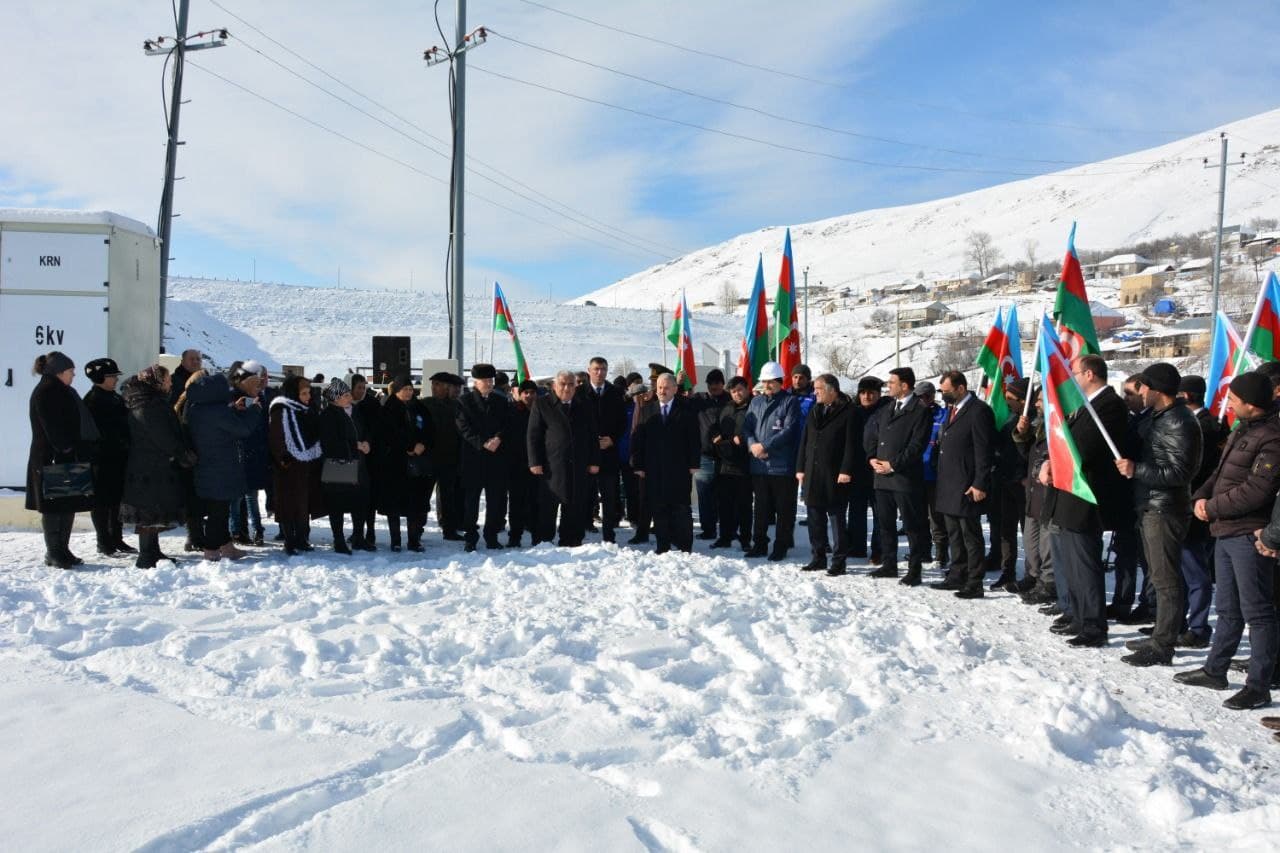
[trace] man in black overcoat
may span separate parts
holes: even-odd
[[[931,586],[936,589],[953,590],[959,598],[981,598],[985,594],[983,586],[985,549],[981,527],[981,517],[991,484],[995,435],[994,416],[989,406],[969,391],[963,372],[952,371],[943,375],[939,389],[950,410],[939,436],[936,506],[944,518],[950,545],[951,565],[944,580]]]
[[[876,412],[864,432],[864,448],[873,471],[881,563],[869,576],[877,578],[896,578],[898,574],[898,520],[900,516],[909,541],[908,573],[902,582],[912,586],[920,584],[923,564],[929,556],[931,544],[924,495],[924,451],[932,432],[932,411],[914,394],[915,376],[911,367],[901,367],[890,370],[887,384],[890,401]]]
[[[460,440],[460,459],[464,496],[463,530],[466,552],[475,551],[479,537],[478,522],[480,494],[484,491],[486,508],[483,534],[487,549],[502,549],[499,536],[505,525],[507,499],[509,454],[503,440],[511,417],[511,403],[507,397],[494,391],[496,371],[491,364],[474,364],[471,373],[474,388],[459,397],[456,424]]]
[[[821,374],[813,383],[815,401],[806,419],[797,459],[797,480],[803,485],[812,558],[802,571],[816,571],[825,569],[830,576],[845,575],[849,544],[845,523],[850,492],[857,473],[864,464],[862,408],[841,392],[838,379],[833,374]],[[832,560],[829,570],[827,564],[829,529],[833,539]]]
[[[543,482],[539,499],[539,522],[536,539],[547,542],[555,535],[557,511],[559,515],[559,545],[572,548],[582,544],[591,504],[590,476],[599,473],[600,454],[599,431],[590,407],[575,399],[577,378],[572,371],[560,371],[553,381],[552,394],[539,398],[535,403],[530,414],[527,444],[530,472]]]
[[[675,375],[666,372],[657,378],[655,400],[647,404],[651,410],[648,417],[631,437],[631,463],[638,476],[643,478],[656,541],[655,554],[666,553],[673,546],[687,553],[692,551],[693,537],[691,499],[693,476],[700,468],[700,446],[697,407],[689,399],[677,399],[678,384]]]
[[[94,507],[90,515],[95,529],[98,554],[137,553],[135,549],[123,541],[120,508],[130,444],[127,406],[116,389],[121,373],[115,361],[109,358],[99,358],[86,363],[85,374],[94,385],[84,397],[85,406],[89,409],[100,434],[94,465]]]
[[[576,397],[592,411],[599,431],[600,472],[592,477],[593,502],[597,494],[601,505],[601,530],[603,542],[615,542],[616,529],[620,521],[620,461],[616,447],[625,430],[626,405],[623,391],[607,380],[608,361],[598,355],[590,360],[587,372],[589,381],[578,387]]]

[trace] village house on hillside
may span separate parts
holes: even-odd
[[[1128,322],[1124,314],[1096,301],[1090,301],[1089,306],[1094,322],[1095,329],[1100,337],[1110,334]]]
[[[1104,260],[1095,265],[1095,273],[1098,278],[1116,278],[1136,274],[1141,270],[1152,265],[1151,261],[1140,255],[1133,253],[1115,255]]]
[[[1208,351],[1211,328],[1211,318],[1204,316],[1185,319],[1166,329],[1146,335],[1141,342],[1140,356],[1144,359],[1159,359],[1178,358],[1194,355],[1201,355]]]
[[[944,295],[952,297],[976,295],[980,290],[980,278],[974,273],[965,273],[954,277],[935,280],[933,284],[933,292],[936,297],[940,297]]]
[[[1180,265],[1177,271],[1176,278],[1182,280],[1194,279],[1203,277],[1207,275],[1212,271],[1213,261],[1212,257],[1203,257],[1189,260]]]
[[[1175,271],[1172,265],[1154,264],[1134,274],[1121,277],[1119,293],[1121,306],[1140,305],[1156,296],[1164,293],[1166,284],[1172,277]]]
[[[935,301],[901,305],[898,310],[898,323],[900,329],[913,329],[931,325],[944,321],[950,317],[953,313],[949,307],[940,301]]]

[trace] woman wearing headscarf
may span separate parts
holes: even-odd
[[[75,375],[75,366],[71,359],[59,351],[53,351],[36,359],[32,372],[41,377],[30,398],[29,413],[32,433],[27,471],[25,507],[40,512],[46,547],[45,565],[68,570],[84,563],[68,549],[75,513],[93,509],[93,495],[46,498],[43,491],[44,466],[59,464],[91,461],[93,443],[100,437],[91,416],[79,395],[71,385]]]
[[[319,416],[319,433],[323,459],[322,488],[325,506],[328,510],[335,553],[352,554],[344,536],[344,514],[351,513],[353,523],[353,545],[358,545],[364,509],[368,502],[369,483],[364,458],[370,450],[362,420],[354,407],[351,389],[343,380],[336,377],[331,380],[322,393],[326,405]]]
[[[83,371],[93,385],[84,398],[85,405],[91,413],[101,437],[95,455],[94,478],[94,506],[91,515],[96,534],[98,554],[106,555],[136,553],[134,548],[123,541],[120,508],[125,471],[130,448],[128,414],[125,403],[116,388],[121,373],[115,361],[109,358],[98,358],[87,363]]]
[[[186,393],[186,416],[192,444],[197,456],[194,472],[194,485],[203,532],[202,549],[206,560],[237,559],[247,555],[230,541],[229,517],[231,502],[242,497],[246,492],[243,442],[252,432],[252,424],[246,410],[250,405],[245,398],[234,394],[227,376],[221,373],[211,373],[187,385]]]
[[[275,516],[284,537],[285,554],[292,556],[300,552],[313,550],[306,538],[312,506],[311,496],[313,471],[322,453],[310,407],[312,395],[311,383],[303,376],[291,375],[286,377],[281,387],[281,394],[272,401],[269,414],[268,439],[273,465],[274,501]]]
[[[431,430],[430,418],[425,407],[413,404],[414,389],[408,377],[400,377],[389,385],[390,393],[383,404],[382,431],[379,443],[379,466],[380,511],[387,517],[392,551],[401,551],[401,517],[407,518],[409,551],[422,551],[421,538],[425,527],[427,498],[434,483],[425,466],[428,436]]]
[[[135,565],[139,568],[154,568],[161,559],[172,559],[160,551],[159,534],[184,522],[187,472],[195,465],[196,457],[186,444],[177,414],[168,404],[171,395],[172,377],[166,368],[158,364],[146,368],[124,384],[123,394],[130,440],[130,451],[124,477],[120,514],[122,523],[134,523],[139,539],[139,552]]]
[[[366,463],[373,463],[378,451],[377,441],[381,432],[382,404],[370,387],[365,377],[359,374],[353,374],[346,380],[351,390],[355,415],[363,430],[362,437],[371,447],[365,457]],[[379,487],[376,465],[366,464],[365,469],[369,477],[368,497],[355,519],[355,529],[351,538],[351,548],[376,552],[375,525]]]

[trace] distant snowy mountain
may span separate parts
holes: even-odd
[[[234,360],[256,358],[275,370],[282,364],[302,364],[309,373],[339,374],[372,363],[372,335],[409,335],[415,367],[425,358],[446,358],[448,326],[443,295],[435,294],[308,287],[201,279],[173,279],[166,321],[169,349],[199,348],[216,364],[223,367]],[[591,356],[604,355],[615,368],[626,358],[642,369],[649,361],[664,361],[662,317],[657,310],[630,310],[518,300],[511,305],[524,352],[534,374],[541,377],[563,368],[584,369]],[[482,287],[466,299],[464,367],[484,358],[509,371],[515,364],[507,335],[498,333],[491,348],[492,298]],[[693,318],[694,344],[701,355],[704,345],[720,350],[736,347],[741,333],[741,320],[710,312],[696,312]],[[675,358],[668,343],[664,364]]]
[[[868,211],[791,227],[797,272],[810,267],[810,284],[858,291],[923,275],[926,282],[966,271],[964,237],[973,230],[989,232],[1006,260],[1024,259],[1028,240],[1035,240],[1039,262],[1062,257],[1072,220],[1078,220],[1077,247],[1082,250],[1114,248],[1177,232],[1205,232],[1216,224],[1218,171],[1203,167],[1202,157],[1217,162],[1219,130],[1233,140],[1229,160],[1242,151],[1250,152],[1242,165],[1230,169],[1226,199],[1226,223],[1243,223],[1254,217],[1280,217],[1280,148],[1280,113],[1279,109],[1148,150],[1044,176],[1009,183],[937,201]],[[573,301],[642,309],[675,304],[683,288],[691,304],[715,301],[725,281],[734,286],[742,298],[750,294],[759,255],[763,255],[770,298],[778,274],[785,226],[777,226],[742,235],[649,269]]]

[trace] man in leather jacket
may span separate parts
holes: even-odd
[[[1202,451],[1202,434],[1199,424],[1183,402],[1177,399],[1181,376],[1171,363],[1154,363],[1143,372],[1141,385],[1148,421],[1138,460],[1123,458],[1115,463],[1121,474],[1132,481],[1137,524],[1156,597],[1156,621],[1150,640],[1131,641],[1133,652],[1122,659],[1133,666],[1170,665],[1185,610],[1185,594],[1180,567],[1181,546],[1190,521],[1190,485],[1199,468]]]

